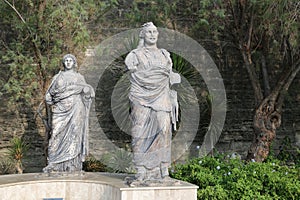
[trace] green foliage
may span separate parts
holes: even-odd
[[[10,158],[19,162],[20,161],[23,159],[24,155],[28,150],[29,148],[29,144],[20,138],[18,137],[14,137],[11,141],[11,147],[9,149],[9,156]]]
[[[11,174],[15,172],[15,167],[13,161],[8,158],[4,157],[0,157],[0,175],[7,174]]]
[[[300,150],[293,145],[290,138],[289,137],[285,137],[282,141],[280,147],[280,151],[276,157],[280,160],[289,165],[297,165],[299,168],[300,166]]]
[[[49,83],[49,79],[58,71],[61,65],[61,59],[64,54],[69,53],[76,55],[79,61],[84,54],[85,48],[88,44],[90,40],[90,34],[88,30],[88,24],[98,20],[103,17],[104,13],[116,4],[116,0],[104,1],[99,2],[92,0],[83,1],[79,0],[73,1],[56,1],[52,0],[48,1],[23,1],[17,0],[12,3],[5,1],[0,1],[0,20],[1,26],[5,27],[5,31],[1,31],[3,38],[0,42],[0,48],[1,66],[6,66],[1,68],[8,75],[0,81],[5,85],[1,88],[1,92],[10,98],[11,102],[26,101],[32,104],[31,100],[33,97],[42,96]]]
[[[190,63],[180,56],[174,53],[170,53],[170,56],[172,60],[173,64],[173,71],[178,73],[187,80],[192,87],[199,87],[199,83],[202,79],[199,73]],[[185,85],[181,84],[177,84],[173,86],[176,87],[176,91],[178,92],[178,96],[179,100],[187,104],[198,102],[198,98],[197,100],[192,94],[195,92],[189,90],[192,88],[187,88]]]
[[[141,1],[140,0],[136,1],[132,1],[128,6],[132,9],[128,9],[128,11],[125,15],[125,18],[128,19],[129,23],[138,26],[146,22],[151,21],[157,25],[158,26],[170,24],[174,24],[174,20],[172,18],[175,14],[177,6],[178,0],[172,1],[158,0],[154,1],[150,0],[145,0]]]
[[[16,169],[18,173],[23,173],[23,166],[22,161],[25,155],[29,148],[29,144],[25,141],[18,137],[14,137],[11,141],[11,145],[8,149],[8,156],[11,161],[15,164],[15,169]]]
[[[105,172],[107,170],[105,165],[101,161],[96,159],[93,155],[89,155],[86,159],[84,163],[83,164],[83,170],[87,172]]]
[[[247,51],[251,54],[267,55],[267,66],[274,66],[274,70],[282,65],[289,65],[299,59],[299,18],[299,10],[300,6],[299,1],[295,0],[287,1],[275,1],[271,0],[261,1],[241,1],[229,0],[219,1],[203,0],[199,2],[191,0],[187,3],[191,8],[184,11],[191,10],[191,15],[196,16],[189,20],[190,33],[195,39],[200,40],[207,50],[211,49],[211,55],[213,55],[216,62],[221,62],[221,64],[240,64],[241,59],[240,55],[242,51]],[[250,57],[257,66],[261,62],[261,56],[257,57]],[[186,15],[185,11],[180,13]],[[180,17],[185,19],[185,16]]]
[[[134,171],[132,161],[132,153],[123,149],[119,149],[113,152],[104,154],[100,160],[98,160],[94,157],[91,155],[89,155],[85,162],[83,164],[83,168],[85,171],[92,172],[102,172],[123,173],[133,173]]]
[[[268,199],[299,199],[300,195],[300,185],[299,168],[284,166],[286,165],[280,165],[280,161],[275,159],[264,163],[258,163],[254,162],[246,163],[239,159],[234,159],[221,154],[214,157],[206,156],[208,157],[194,159],[185,164],[175,165],[171,176],[174,178],[190,182],[199,186],[198,192],[197,193],[198,199]]]
[[[109,153],[105,154],[102,158],[102,162],[107,166],[107,171],[116,173],[133,173],[134,171],[133,165],[132,162],[132,153],[123,149],[117,149],[117,150],[111,153]]]
[[[187,79],[188,79],[191,84],[194,85],[198,83],[199,82],[198,78],[199,78],[198,72],[190,63],[180,56],[176,54],[172,53],[171,52],[170,56],[172,60],[173,64],[173,69],[179,73]]]

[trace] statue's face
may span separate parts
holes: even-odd
[[[70,57],[67,57],[64,61],[64,65],[67,70],[68,68],[68,70],[73,68],[75,63],[74,64],[74,60]]]
[[[158,33],[159,35],[157,28],[155,26],[151,26],[146,28],[145,27],[144,34],[144,40],[145,44],[151,45],[156,44],[156,43],[158,39]]]

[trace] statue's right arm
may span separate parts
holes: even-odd
[[[130,52],[126,57],[125,59],[125,63],[130,72],[135,72],[137,69],[138,63],[139,65],[138,59],[135,53],[134,52]]]

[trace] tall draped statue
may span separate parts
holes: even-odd
[[[77,63],[75,56],[70,54],[68,54],[63,57],[63,63],[64,69],[54,76],[45,96],[46,103],[51,106],[52,120],[51,134],[48,147],[48,165],[42,170],[45,172],[68,172],[81,171],[83,162],[88,153],[88,122],[89,110],[91,105],[92,99],[95,95],[93,88],[85,82],[84,77],[76,71]]]
[[[170,89],[171,85],[176,83],[180,83],[180,75],[172,71],[172,61],[169,52],[164,49],[159,49],[156,45],[159,33],[157,27],[151,22],[144,24],[139,35],[140,41],[139,46],[128,54],[125,60],[125,63],[130,72],[130,77],[131,87],[129,95],[131,106],[131,110],[132,132],[133,162],[137,172],[135,176],[135,181],[142,182],[154,180],[164,180],[169,177],[168,169],[171,163],[171,148],[172,126],[176,129],[176,122],[178,119],[178,108],[177,95],[176,91]]]

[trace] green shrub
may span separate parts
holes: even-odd
[[[101,162],[101,161],[96,159],[93,155],[90,154],[86,159],[84,163],[83,164],[83,170],[87,172],[105,172],[106,170],[106,165]]]
[[[24,157],[27,152],[29,148],[29,144],[21,138],[17,137],[13,137],[11,141],[10,140],[11,145],[8,149],[8,157],[15,166],[16,172],[20,174],[22,174],[24,169],[22,161],[23,161]]]
[[[132,155],[130,151],[127,151],[123,149],[118,149],[114,151],[109,153],[104,154],[100,160],[97,160],[93,155],[89,155],[86,160],[83,164],[83,170],[87,172],[100,172],[121,173],[134,173],[134,169],[132,161]]]
[[[13,161],[12,163],[12,160],[6,157],[0,157],[0,175],[7,174],[11,174],[15,172],[15,165]]]
[[[252,162],[248,163],[239,159],[232,159],[230,156],[218,155],[214,157],[206,156],[208,157],[194,159],[185,164],[176,164],[171,172],[171,177],[192,183],[199,186],[198,192],[197,193],[198,199],[247,199],[251,200],[256,199],[281,199],[285,199],[287,200],[300,198],[300,191],[299,168],[296,166],[289,166],[281,165],[279,160],[273,159],[263,163]]]
[[[108,172],[117,173],[134,173],[134,169],[132,161],[132,156],[131,152],[125,150],[120,148],[121,149],[118,149],[113,152],[105,154],[102,158],[102,162],[107,166],[107,170]]]
[[[286,136],[281,142],[280,146],[280,150],[278,154],[276,156],[278,159],[288,164],[289,165],[293,164],[298,165],[299,168],[300,166],[300,150],[294,145],[293,144],[290,138]],[[271,152],[272,154],[272,151]],[[272,160],[272,157],[271,158]]]

